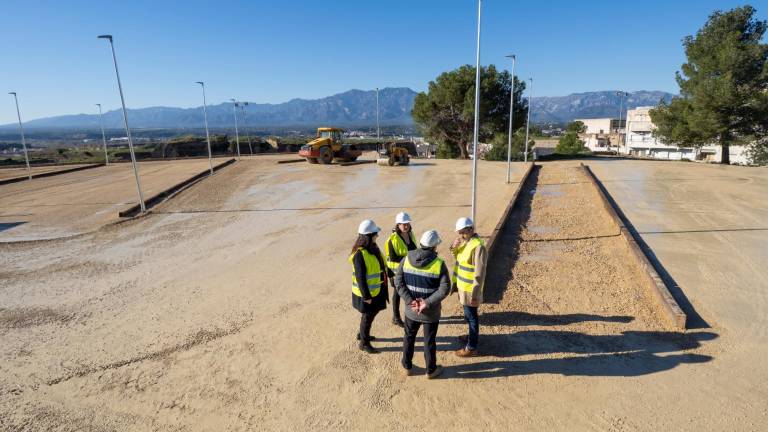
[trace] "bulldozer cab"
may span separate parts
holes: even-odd
[[[317,138],[329,138],[335,144],[342,144],[342,130],[335,128],[318,128],[317,133]]]

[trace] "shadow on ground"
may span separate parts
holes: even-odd
[[[466,378],[473,379],[497,378],[516,375],[549,374],[584,376],[640,376],[668,370],[683,364],[710,362],[714,357],[691,352],[704,342],[716,339],[718,334],[704,331],[685,333],[658,331],[615,331],[608,334],[587,334],[560,328],[547,328],[587,322],[598,322],[624,324],[635,320],[630,316],[608,316],[586,313],[555,315],[534,314],[521,311],[490,311],[481,314],[480,357],[461,359],[459,364],[446,368],[444,379]],[[537,188],[540,167],[534,166],[520,193],[519,199],[510,213],[509,218],[497,241],[500,246],[489,261],[484,296],[485,303],[500,303],[512,274],[512,269],[519,256],[519,237],[531,214],[532,191]],[[456,337],[438,336],[438,361],[462,347]],[[402,338],[377,339],[374,345],[382,351],[399,352],[402,348]],[[441,327],[456,325],[466,326],[462,316],[445,316],[441,321]],[[510,333],[484,333],[481,329],[497,327],[490,331],[503,330],[504,325],[510,327]],[[544,328],[514,331],[527,326]],[[419,338],[417,350],[422,350],[422,342]]]

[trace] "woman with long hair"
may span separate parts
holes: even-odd
[[[358,236],[353,246],[348,260],[352,265],[353,269],[352,280],[352,306],[361,313],[361,317],[357,337],[360,349],[370,354],[379,353],[370,343],[375,338],[369,334],[374,319],[378,312],[385,309],[388,298],[388,291],[386,265],[376,242],[380,228],[371,220],[365,220],[359,224]]]

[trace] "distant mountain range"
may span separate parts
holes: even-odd
[[[632,92],[626,97],[621,100],[616,91],[598,91],[594,92],[577,93],[560,97],[533,97],[532,102],[531,121],[537,123],[551,122],[560,123],[568,122],[575,119],[598,118],[618,118],[620,107],[624,110],[641,106],[656,106],[660,100],[670,101],[674,95],[670,93],[659,91],[640,91]],[[621,115],[626,117],[626,111]]]
[[[246,109],[248,127],[271,127],[332,125],[339,126],[373,126],[376,120],[376,91],[351,90],[346,92],[315,100],[295,99],[279,104],[259,104],[249,103]],[[614,90],[573,94],[560,97],[533,97],[532,121],[537,123],[548,122],[565,122],[578,118],[618,117],[620,101]],[[201,128],[203,123],[202,108],[149,107],[128,110],[129,121],[132,128]],[[414,124],[410,114],[417,93],[409,88],[384,88],[379,91],[380,123],[389,126]],[[44,129],[99,129],[98,114],[78,114],[43,118],[25,122],[25,127]],[[231,127],[233,120],[233,111],[231,102],[208,106],[208,118],[210,127]],[[657,91],[638,91],[631,94],[624,102],[623,107],[656,105],[660,99],[669,100],[673,94]],[[123,127],[122,115],[119,109],[104,113],[104,124],[106,129],[118,129]],[[0,129],[15,128],[16,124],[0,125]]]

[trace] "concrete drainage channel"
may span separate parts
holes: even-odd
[[[104,164],[91,164],[93,165],[88,165],[54,171],[45,172],[36,174],[32,174],[32,179],[42,178],[47,177],[79,171],[105,166]],[[0,185],[2,185],[14,183],[29,180],[29,176],[23,176],[0,180]]]
[[[496,274],[490,282],[502,291],[497,293],[489,292],[487,301],[523,314],[535,313],[526,308],[533,304],[520,300],[501,300],[504,291],[512,289],[511,296],[521,294],[514,289],[519,289],[543,308],[553,314],[562,307],[575,307],[562,300],[585,286],[584,280],[594,281],[613,295],[622,294],[599,307],[608,309],[620,307],[622,295],[634,296],[625,286],[614,291],[612,283],[630,278],[633,273],[638,275],[637,293],[644,294],[642,302],[651,307],[646,309],[663,327],[680,332],[686,329],[686,316],[640,246],[603,189],[588,167],[582,166],[546,165],[550,177],[555,172],[571,172],[555,182],[540,182],[539,175],[542,165],[533,165],[528,167],[510,203],[488,241],[489,263],[499,268],[489,268],[489,275]],[[616,280],[613,276],[591,273],[591,269],[603,259],[595,256],[605,253],[606,244],[614,245],[618,248],[627,247],[626,259],[636,265],[623,274],[621,264],[616,262],[615,272],[622,273]],[[569,219],[589,218],[590,213],[604,209],[607,214],[599,216],[606,222],[613,221],[610,228],[605,225],[597,232],[593,227],[569,224]],[[537,207],[532,209],[533,196],[539,196]],[[563,247],[570,256],[557,255]],[[635,302],[639,300],[624,297],[624,301]],[[571,265],[565,269],[557,269],[562,265]],[[553,262],[542,266],[542,261]],[[592,262],[579,262],[581,258]],[[530,211],[537,211],[535,218]],[[599,296],[593,299],[599,302]]]
[[[619,229],[622,237],[625,241],[630,253],[634,257],[637,264],[643,271],[646,278],[646,284],[653,298],[657,300],[659,308],[667,323],[673,328],[683,332],[686,328],[687,317],[671,294],[669,288],[652,264],[647,250],[640,247],[636,232],[627,228],[626,219],[618,206],[614,200],[610,199],[607,191],[587,165],[581,164],[591,182],[598,191],[602,202],[605,209]]]
[[[168,188],[152,196],[145,200],[145,206],[147,210],[171,198],[180,192],[205,178],[210,174],[210,170],[207,169],[199,173]],[[141,214],[141,209],[139,203],[127,209],[119,212],[118,215],[121,218],[133,217]],[[233,158],[218,164],[213,167],[214,172],[218,171],[234,163],[237,160]]]

